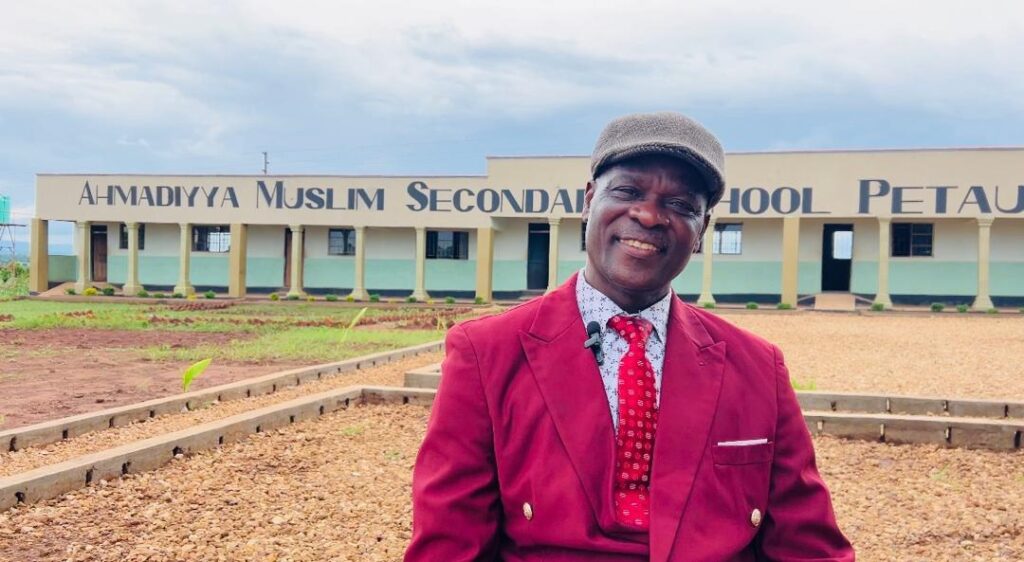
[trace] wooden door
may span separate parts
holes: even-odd
[[[91,258],[92,280],[98,282],[107,282],[107,229],[105,225],[93,225],[91,229],[91,241],[90,250]]]

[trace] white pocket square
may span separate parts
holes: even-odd
[[[722,441],[717,443],[717,446],[722,447],[744,447],[765,444],[769,443],[766,437],[759,439],[740,440],[730,441]]]

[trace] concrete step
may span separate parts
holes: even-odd
[[[815,296],[814,310],[837,311],[851,312],[856,310],[856,297],[851,293],[824,292]]]

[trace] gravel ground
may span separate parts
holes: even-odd
[[[996,317],[947,313],[923,316],[878,315],[864,316],[847,314],[803,312],[780,314],[733,314],[720,310],[722,317],[779,345],[785,354],[792,378],[804,385],[813,383],[817,390],[847,391],[1024,400],[1024,362],[1020,360],[1024,345],[1024,314],[1004,314]]]
[[[410,536],[410,472],[429,411],[419,406],[361,406],[272,432],[254,435],[250,440],[176,461],[159,470],[94,486],[42,504],[20,507],[0,515],[0,560],[137,561],[206,560],[342,560],[398,560]],[[816,440],[820,467],[833,492],[840,525],[855,544],[861,561],[1024,560],[1024,453],[1002,453],[867,443],[821,438]]]
[[[272,394],[224,402],[200,410],[154,418],[138,423],[94,433],[41,447],[31,448],[19,451],[0,453],[0,477],[5,476],[64,461],[72,458],[227,417],[255,409],[332,389],[361,384],[402,386],[404,382],[404,373],[409,370],[440,361],[443,357],[442,351],[417,355],[372,368],[349,372],[317,381],[281,390]]]

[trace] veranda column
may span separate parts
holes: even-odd
[[[476,277],[476,290],[475,297],[489,303],[493,298],[493,260],[494,238],[494,229],[490,227],[477,228],[477,254]]]
[[[879,246],[877,291],[873,303],[887,308],[891,308],[892,304],[889,292],[889,266],[891,250],[891,218],[887,217],[878,217],[879,227]]]
[[[715,225],[715,218],[712,217],[707,226],[702,244],[702,256],[703,260],[702,279],[702,288],[700,296],[698,298],[698,304],[702,305],[707,303],[714,304],[715,300],[712,294],[712,276],[713,254],[713,237]]]
[[[194,288],[191,284],[190,279],[190,267],[192,228],[190,223],[179,223],[180,234],[179,257],[179,277],[177,285],[173,288],[173,292],[186,296],[194,294]]]
[[[237,223],[230,226],[231,238],[229,261],[229,296],[235,298],[245,297],[247,290],[247,224]]]
[[[76,281],[74,287],[78,293],[82,293],[91,283],[91,258],[90,251],[91,223],[88,221],[78,221],[76,225],[75,241],[76,247],[76,253],[78,257]]]
[[[288,297],[296,296],[301,297],[303,294],[303,282],[302,278],[303,272],[303,225],[291,225],[291,265],[290,278],[291,284],[289,292],[287,294]]]
[[[993,308],[994,306],[989,294],[990,284],[990,242],[991,226],[994,219],[990,217],[977,218],[979,228],[978,239],[978,286],[976,298],[973,305],[974,310],[987,310]]]
[[[416,272],[415,287],[411,296],[418,301],[425,301],[429,298],[429,294],[425,291],[425,270],[426,248],[426,227],[415,227],[416,233],[416,257]]]
[[[354,230],[356,238],[355,243],[355,271],[354,286],[352,291],[349,296],[358,301],[365,301],[370,299],[365,287],[365,263],[366,259],[365,248],[365,234],[367,230],[365,226],[356,226]]]
[[[781,302],[795,307],[798,299],[799,257],[799,235],[800,221],[799,217],[784,217],[783,222],[783,253]]]
[[[33,217],[31,226],[29,276],[29,290],[33,293],[40,293],[49,290],[48,269],[48,221]]]
[[[559,236],[560,218],[550,218],[548,262],[549,269],[548,276],[548,286],[546,292],[550,292],[556,289],[558,285],[558,270],[559,248]]]
[[[128,247],[127,268],[127,273],[126,280],[122,288],[122,294],[129,296],[134,296],[143,289],[139,281],[138,263],[139,259],[139,223],[134,222],[125,223]]]

